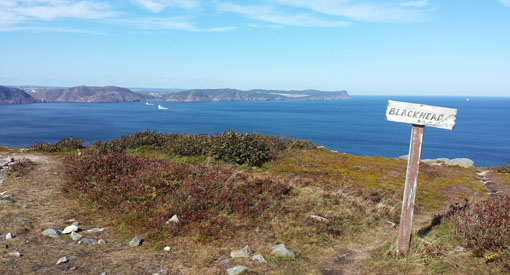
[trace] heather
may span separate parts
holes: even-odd
[[[83,144],[83,140],[76,139],[72,137],[68,138],[62,139],[55,143],[46,143],[38,142],[34,145],[30,147],[31,150],[41,152],[55,153],[56,152],[62,152],[84,148]]]

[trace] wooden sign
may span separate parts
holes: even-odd
[[[398,122],[409,123],[416,125],[428,126],[433,127],[451,130],[454,128],[456,120],[457,110],[455,109],[440,107],[418,104],[388,100],[388,104],[386,112],[386,120]]]
[[[435,127],[444,129],[453,130],[455,125],[456,120],[457,110],[455,109],[431,106],[426,105],[394,101],[389,100],[386,112],[386,120],[413,124],[412,128],[410,145],[402,207],[397,246],[397,253],[404,253],[408,251],[411,237],[413,216],[416,193],[423,136],[425,126]]]

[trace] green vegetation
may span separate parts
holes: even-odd
[[[318,148],[309,142],[251,133],[241,134],[232,131],[213,135],[162,134],[146,131],[91,145],[83,150],[83,154],[65,158],[64,163],[66,177],[63,187],[68,196],[79,199],[110,218],[117,235],[125,239],[135,233],[143,235],[147,245],[159,248],[169,240],[187,247],[196,247],[183,257],[196,264],[211,265],[210,253],[226,254],[221,248],[238,248],[247,243],[260,251],[284,273],[318,273],[336,254],[337,247],[355,248],[363,244],[370,246],[377,243],[364,266],[363,272],[386,273],[454,273],[458,271],[480,273],[505,271],[508,264],[507,239],[496,245],[495,240],[475,234],[479,225],[472,221],[491,226],[497,221],[506,226],[509,218],[505,213],[494,211],[492,219],[476,209],[508,209],[508,199],[495,203],[489,202],[477,203],[486,197],[486,189],[476,177],[476,169],[468,168],[421,165],[415,212],[415,228],[410,251],[406,256],[395,256],[393,245],[397,231],[388,224],[399,222],[401,196],[405,177],[406,161],[377,157],[359,157]],[[297,253],[296,261],[282,260],[269,255],[269,247],[282,241]],[[470,203],[455,206],[436,216],[428,226],[422,226],[432,214],[467,199]],[[490,236],[509,235],[503,226],[495,226]],[[249,268],[258,272],[269,272],[270,267],[258,265]],[[456,245],[464,245],[467,251],[461,253],[453,251]],[[174,214],[178,216],[179,223],[166,223]],[[311,215],[323,216],[327,221],[314,220]],[[234,263],[248,263],[234,259]],[[460,261],[468,264],[460,266]]]
[[[67,152],[75,150],[84,148],[82,140],[79,140],[72,137],[68,138],[66,138],[61,140],[54,144],[50,143],[43,143],[39,142],[34,145],[29,148],[34,151],[51,153],[60,152]]]

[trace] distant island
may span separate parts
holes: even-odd
[[[81,86],[66,88],[22,87],[17,88],[0,86],[0,104],[16,104],[35,103],[58,102],[84,102],[91,103],[104,102],[108,103],[121,102],[162,101],[199,102],[236,101],[269,101],[298,100],[317,100],[322,101],[348,99],[350,98],[347,91],[292,90],[265,90],[259,89],[246,91],[235,89],[198,89],[179,91],[166,91],[158,92],[153,89],[144,90],[139,88],[136,92],[126,88],[111,86],[98,87],[92,86]]]

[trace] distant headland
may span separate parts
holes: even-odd
[[[38,103],[63,102],[79,102],[94,103],[103,102],[107,103],[122,102],[159,101],[202,102],[233,101],[294,101],[299,100],[304,101],[308,100],[321,101],[349,99],[349,95],[346,90],[336,91],[302,90],[267,90],[257,89],[253,90],[223,89],[197,89],[178,91],[156,91],[153,89],[138,89],[135,91],[125,88],[110,86],[99,87],[95,86],[81,86],[66,88],[28,87],[24,86],[16,87],[8,87],[0,86],[0,104],[15,104]]]

